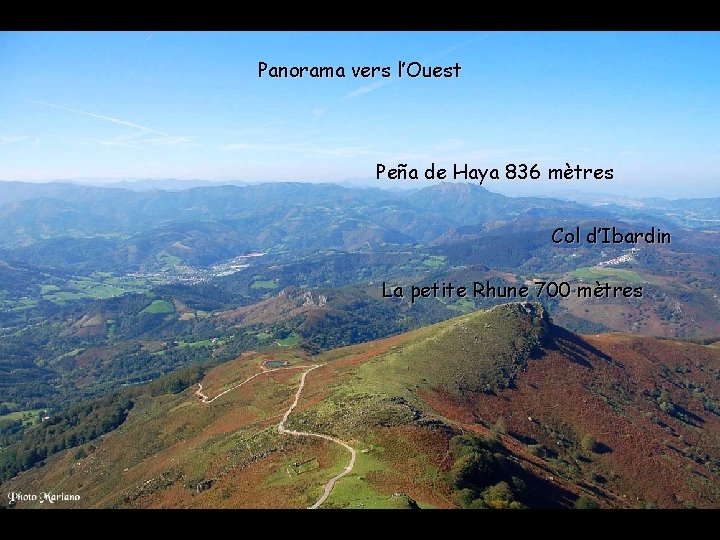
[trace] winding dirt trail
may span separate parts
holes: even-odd
[[[194,394],[199,397],[203,403],[207,404],[211,403],[217,399],[247,383],[259,376],[265,374],[280,370],[281,369],[298,369],[308,366],[298,366],[296,367],[290,367],[269,369],[262,367],[263,370],[250,377],[244,381],[222,392],[211,399],[202,392],[203,387],[201,383],[198,383],[199,388]]]
[[[347,442],[325,434],[286,429],[285,424],[293,410],[297,406],[304,388],[307,375],[312,371],[322,366],[320,365],[311,365],[309,366],[291,366],[271,369],[261,366],[262,370],[249,378],[211,398],[202,392],[203,388],[202,384],[198,383],[198,389],[194,394],[205,404],[209,404],[226,394],[244,385],[259,376],[284,369],[307,369],[303,373],[293,402],[284,414],[278,425],[278,432],[285,435],[305,437],[313,437],[328,440],[344,447],[350,453],[351,457],[349,464],[338,474],[332,478],[325,484],[323,493],[319,499],[307,509],[317,509],[325,502],[330,495],[335,484],[338,480],[351,472],[354,466],[356,458],[356,452]]]
[[[278,426],[279,433],[295,436],[301,436],[321,438],[331,441],[344,447],[350,452],[351,458],[347,467],[340,473],[329,480],[325,485],[323,495],[312,505],[307,509],[317,509],[329,497],[335,484],[338,480],[352,471],[356,458],[356,451],[346,442],[328,435],[309,432],[290,430],[285,427],[285,423],[291,413],[298,403],[305,384],[305,379],[309,372],[319,367],[319,365],[314,365],[302,374],[300,384],[296,393],[294,401],[290,407],[285,413]]]

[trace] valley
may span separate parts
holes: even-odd
[[[536,280],[566,282],[573,288],[599,280],[616,285],[644,285],[644,300],[538,297],[531,286],[528,300],[541,300],[559,323],[578,331],[614,330],[683,337],[720,335],[720,306],[715,279],[718,255],[711,250],[714,231],[675,233],[682,243],[682,255],[669,246],[641,246],[628,260],[622,247],[583,246],[571,249],[549,245],[555,212],[573,212],[579,220],[602,212],[596,208],[550,199],[511,199],[467,184],[444,184],[400,196],[383,191],[297,184],[199,188],[176,192],[137,192],[59,184],[38,185],[9,183],[3,193],[7,201],[0,227],[9,239],[29,230],[25,222],[37,197],[44,196],[42,210],[73,204],[81,212],[101,213],[85,233],[78,232],[76,214],[64,218],[72,227],[57,228],[61,222],[43,224],[43,234],[21,244],[7,245],[1,253],[0,331],[6,367],[36,388],[14,386],[3,401],[15,411],[56,406],[75,398],[90,397],[115,386],[149,379],[202,357],[229,358],[240,350],[302,342],[313,351],[386,336],[505,301],[501,298],[428,299],[411,304],[383,299],[381,285],[385,281],[412,286],[445,281],[469,284],[486,281],[492,287],[518,287]],[[396,230],[394,240],[370,240],[374,234]],[[168,206],[181,212],[182,219],[167,223]],[[130,221],[127,216],[149,207],[155,212]],[[635,205],[623,219],[638,219]],[[122,210],[110,223],[104,213]],[[326,332],[326,321],[333,321],[333,333]],[[158,228],[142,231],[153,219]],[[18,214],[17,205],[31,205]]]
[[[587,205],[557,199],[505,197],[468,184],[447,184],[401,193],[310,184],[204,187],[172,192],[79,187],[71,184],[11,185],[0,202],[0,232],[19,241],[0,245],[0,482],[28,490],[48,474],[55,487],[86,486],[80,506],[240,506],[337,507],[574,506],[577,502],[608,507],[708,505],[715,501],[716,458],[711,450],[717,431],[716,348],[720,333],[717,230],[707,220],[720,213],[709,201],[621,206]],[[551,232],[559,227],[672,230],[672,243],[625,245],[554,244]],[[616,425],[653,448],[654,463],[686,463],[696,472],[675,474],[673,499],[653,490],[619,455],[637,463],[639,448],[626,448]],[[558,372],[576,378],[575,398],[594,405],[584,413],[556,397]],[[474,484],[475,455],[487,456],[495,470],[493,484]],[[642,297],[595,297],[578,291],[607,284],[607,291],[642,287]],[[420,293],[432,283],[469,287],[467,296]],[[587,434],[620,453],[587,451],[581,444]],[[522,299],[483,291],[527,291]],[[555,365],[556,371],[532,375],[535,365]],[[91,490],[86,482],[101,472],[106,479]],[[531,325],[510,306],[529,308]],[[460,320],[473,321],[473,336],[464,334]],[[385,287],[403,287],[406,296],[387,295]],[[247,484],[243,492],[230,489],[240,475]],[[542,393],[563,415],[540,405]],[[650,217],[663,204],[675,213]],[[538,294],[538,283],[559,285]],[[613,424],[597,423],[601,409]],[[457,344],[442,339],[448,327]],[[119,436],[117,450],[103,445]],[[691,219],[703,215],[702,230]],[[635,503],[621,498],[635,492]],[[505,316],[517,326],[506,329]]]
[[[291,532],[329,531],[326,521],[346,510],[446,510],[442,512],[383,512],[383,516],[423,518],[453,530],[465,518],[479,525],[509,509],[532,521],[547,508],[549,519],[650,513],[646,511],[720,509],[720,186],[718,182],[720,33],[675,31],[644,21],[657,31],[529,31],[541,18],[512,16],[495,31],[482,16],[477,30],[339,31],[250,30],[192,31],[193,25],[137,24],[125,31],[91,31],[88,16],[73,17],[72,31],[53,31],[57,17],[0,32],[0,515],[26,527],[33,510],[102,510],[126,517],[143,510],[224,510],[241,534],[289,509],[324,524]],[[192,512],[206,537],[216,521]]]

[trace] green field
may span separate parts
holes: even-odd
[[[114,276],[107,272],[95,272],[89,277],[78,277],[69,280],[61,286],[53,284],[43,284],[39,286],[39,297],[44,300],[63,305],[71,301],[77,301],[87,299],[106,299],[118,296],[128,292],[136,292],[140,293],[148,291],[152,283],[136,278],[128,278],[121,276]],[[6,303],[9,308],[18,311],[37,304],[37,298],[29,298]]]
[[[44,295],[49,293],[52,292],[60,290],[59,286],[48,284],[42,284],[44,285],[40,285],[41,293],[42,294]]]
[[[201,340],[193,342],[188,342],[187,345],[188,345],[192,348],[205,347],[210,347],[213,345],[212,340],[207,339],[205,340]]]
[[[423,265],[427,267],[432,269],[437,268],[441,266],[445,263],[446,257],[444,256],[430,256],[423,261]]]
[[[80,300],[84,298],[88,298],[88,296],[77,292],[63,290],[51,294],[47,294],[43,295],[43,299],[49,301],[57,303],[64,303],[68,301],[75,300]]]
[[[29,425],[36,424],[39,420],[38,413],[46,409],[28,409],[30,410],[18,411],[14,412],[4,415],[0,416],[0,421],[7,420],[9,421],[22,420],[24,424]]]
[[[172,313],[175,311],[173,306],[165,300],[153,300],[151,304],[142,310],[140,313],[163,314],[168,313]]]
[[[212,339],[201,340],[192,342],[180,341],[178,342],[178,346],[181,347],[188,346],[192,348],[205,347],[212,347],[213,345],[220,345],[224,344],[224,340],[217,340],[215,344],[213,344]]]
[[[24,298],[14,302],[10,301],[4,302],[2,308],[4,309],[8,309],[8,311],[17,312],[27,310],[36,307],[38,303],[37,299]]]
[[[297,345],[301,339],[300,335],[299,335],[294,332],[285,338],[276,341],[278,345],[285,346],[290,346]]]
[[[114,297],[122,294],[126,291],[119,287],[108,285],[98,285],[87,289],[87,294],[95,298],[104,299]]]
[[[389,470],[388,464],[376,458],[374,454],[382,453],[383,448],[376,448],[369,452],[365,453],[359,451],[363,447],[357,448],[356,461],[352,473],[341,479],[336,483],[327,503],[327,508],[355,508],[388,509],[393,507],[390,495],[378,494],[364,478],[367,474],[373,472],[384,472]],[[349,455],[346,450],[332,470],[327,470],[325,474],[338,474],[334,471],[340,472],[346,466],[349,459]]]

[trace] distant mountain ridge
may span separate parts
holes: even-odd
[[[283,227],[299,221],[302,227],[320,224],[324,230],[331,222],[337,227],[345,220],[357,220],[358,226],[380,226],[410,238],[389,241],[430,241],[454,226],[498,219],[512,219],[520,215],[540,211],[558,216],[572,212],[587,216],[601,213],[588,207],[555,199],[511,198],[489,192],[481,187],[469,184],[442,184],[407,193],[392,193],[378,189],[345,188],[330,184],[272,183],[255,185],[198,187],[180,191],[131,191],[126,189],[89,187],[63,183],[43,184],[5,183],[0,192],[0,245],[18,248],[18,240],[26,245],[45,239],[63,236],[129,235],[171,223],[202,220],[235,222],[242,227],[254,227],[252,234],[262,234],[258,227]]]

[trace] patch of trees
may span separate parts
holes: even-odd
[[[147,389],[152,396],[164,394],[176,394],[188,388],[189,386],[198,382],[202,379],[205,373],[205,368],[199,365],[195,365],[171,372],[148,384]]]
[[[677,322],[681,320],[682,314],[674,309],[669,305],[664,302],[657,305],[656,312],[661,319],[665,321],[673,322]]]
[[[0,451],[0,481],[5,481],[43,461],[47,458],[63,450],[84,444],[116,428],[123,423],[134,404],[133,400],[119,394],[71,405],[67,410],[51,416],[51,418],[27,430],[21,440]]]
[[[466,508],[524,508],[522,501],[526,488],[525,482],[516,473],[517,466],[507,458],[507,453],[498,437],[481,438],[468,434],[454,436],[450,442],[450,452],[455,460],[449,472],[449,479],[456,492],[456,496],[459,506]]]
[[[0,340],[0,394],[2,400],[17,403],[21,409],[39,408],[44,406],[45,402],[55,394],[54,383],[56,379],[56,373],[45,367],[38,366],[33,355],[34,350],[33,343],[24,342],[19,336],[3,336]]]
[[[237,306],[236,299],[236,295],[212,283],[203,282],[191,285],[176,283],[177,284],[159,285],[152,290],[159,296],[165,298],[177,298],[181,299],[183,303],[193,310],[200,310],[210,312],[218,310],[230,309]]]
[[[596,440],[592,434],[586,434],[581,440],[580,446],[585,452],[589,453],[593,453],[598,451],[601,447]]]
[[[440,246],[435,249],[438,254],[446,256],[449,260],[461,262],[465,264],[482,264],[499,269],[516,271],[518,267],[529,261],[538,249],[546,249],[548,234],[538,233],[537,229],[512,231],[503,230],[497,233],[484,233],[469,241],[464,241]]]
[[[689,425],[697,426],[703,423],[703,419],[688,410],[679,404],[673,401],[672,397],[666,389],[662,389],[655,387],[650,394],[655,400],[661,411]],[[712,406],[703,399],[704,408],[712,412]],[[706,402],[711,408],[707,408]]]
[[[600,507],[595,501],[584,495],[582,495],[574,502],[574,508],[579,509],[596,509]]]
[[[0,420],[0,448],[7,446],[16,441],[21,437],[23,430],[23,421],[18,419],[19,420]]]
[[[275,323],[270,330],[280,340],[294,332],[301,336],[303,349],[310,351],[320,351],[378,339],[444,320],[458,314],[448,309],[439,301],[418,302],[410,309],[404,304],[378,300],[361,291],[351,288],[341,289],[321,289],[312,291],[314,295],[324,295],[327,299],[326,308]]]
[[[655,338],[659,340],[674,341],[681,341],[701,345],[709,345],[714,344],[720,342],[720,336],[716,336],[704,337],[693,338],[685,337],[673,337],[659,336]]]
[[[358,300],[343,307],[342,311],[334,310],[315,317],[310,314],[303,317],[302,322],[297,329],[300,335],[306,340],[314,343],[324,350],[352,344],[369,341],[390,335],[398,332],[397,314],[390,305],[383,305],[379,302],[368,298]]]
[[[166,374],[146,385],[129,387],[111,395],[86,401],[73,403],[64,410],[50,415],[49,419],[29,428],[23,428],[22,421],[0,421],[0,482],[10,479],[20,472],[39,464],[52,455],[66,449],[80,446],[119,427],[125,420],[136,400],[143,396],[154,396],[179,393],[202,379],[210,363],[206,361],[202,364],[192,365]],[[77,459],[82,458],[86,451],[80,449],[76,454]]]

